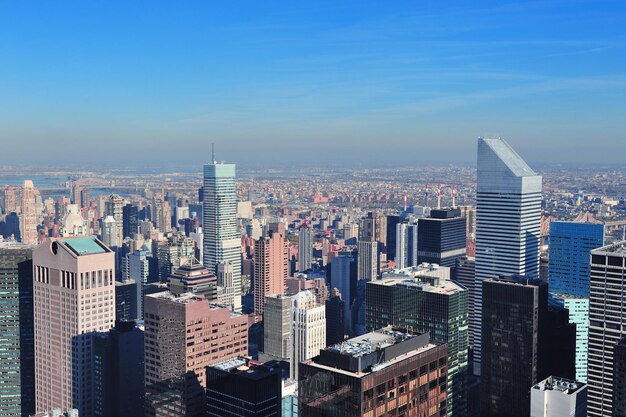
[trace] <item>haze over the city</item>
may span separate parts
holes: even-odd
[[[88,160],[99,166],[140,165],[166,165],[175,160],[197,165],[209,160],[211,142],[218,143],[218,158],[243,164],[273,166],[319,163],[326,165],[374,165],[441,163],[474,164],[477,136],[501,136],[514,143],[520,154],[533,163],[621,163],[626,150],[624,108],[626,96],[626,5],[621,1],[467,2],[259,2],[218,3],[197,1],[184,3],[135,1],[94,3],[41,1],[0,3],[0,136],[2,164],[83,164]]]

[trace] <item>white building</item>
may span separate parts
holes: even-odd
[[[325,305],[321,304],[317,304],[315,295],[310,291],[302,291],[292,297],[292,308],[293,328],[292,332],[293,342],[293,354],[291,364],[292,368],[291,375],[296,381],[298,378],[298,364],[319,354],[322,349],[326,346],[326,326]]]
[[[539,278],[539,249],[542,191],[542,177],[536,174],[516,152],[502,139],[488,139],[478,138],[477,177],[476,250],[474,323],[471,330],[474,334],[474,373],[480,375],[481,349],[482,294],[482,280],[503,275],[524,275],[530,278]]]
[[[312,231],[310,226],[307,222],[298,228],[298,271],[303,272],[311,268],[313,260],[313,250]]]
[[[531,410],[530,417],[586,417],[587,413],[587,384],[552,376],[531,387]]]

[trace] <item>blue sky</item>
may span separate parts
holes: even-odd
[[[278,165],[282,163],[379,164],[473,163],[477,136],[504,136],[527,160],[536,162],[623,163],[626,146],[626,4],[622,1],[530,1],[526,2],[446,1],[312,1],[308,2],[236,1],[125,1],[0,1],[0,164],[39,162],[121,164],[198,164],[209,159],[211,141],[216,143],[222,158],[245,164]]]

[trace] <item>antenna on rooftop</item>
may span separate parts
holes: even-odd
[[[452,188],[452,208],[456,208],[456,185],[453,185]]]
[[[428,207],[429,205],[428,199],[429,187],[428,183],[426,183],[425,192],[425,207]]]
[[[441,184],[438,184],[437,187],[437,209],[441,209]]]
[[[213,142],[212,147],[212,164],[216,164],[215,153],[215,145]]]

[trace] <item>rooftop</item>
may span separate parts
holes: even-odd
[[[93,237],[78,237],[72,238],[58,239],[58,242],[63,244],[70,250],[79,256],[90,255],[95,254],[99,254],[111,252],[106,246]]]
[[[574,393],[587,386],[585,384],[580,382],[574,381],[559,377],[550,376],[546,380],[542,381],[535,385],[532,389],[546,391],[550,390],[560,392],[565,395],[569,395]]]
[[[603,247],[592,250],[591,252],[595,254],[615,254],[620,255],[626,257],[626,241],[620,241]]]
[[[507,142],[499,138],[481,138],[480,140],[488,146],[507,167],[513,174],[520,177],[537,175],[517,153]]]

